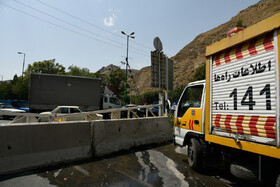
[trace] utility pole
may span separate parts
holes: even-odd
[[[121,33],[127,36],[127,47],[126,62],[126,82],[125,97],[125,106],[127,103],[127,86],[128,88],[127,79],[127,73],[128,59],[128,53],[129,39],[130,38],[134,39],[136,37],[132,36],[136,33],[132,32],[132,33],[128,35],[123,31],[121,31]]]
[[[25,59],[26,54],[22,52],[16,52],[19,54],[23,54],[24,56],[23,61],[22,74],[21,86],[19,99],[20,101],[22,96],[23,82],[23,75],[24,71]]]

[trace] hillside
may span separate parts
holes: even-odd
[[[102,67],[99,71],[100,71],[100,74],[107,75],[112,71],[120,67],[117,66],[112,64],[110,64],[110,65]],[[128,71],[128,76],[136,74],[139,70],[131,69]],[[122,69],[123,72],[125,72],[125,69]]]
[[[195,71],[195,69],[201,65],[206,61],[205,54],[206,46],[218,41],[226,37],[226,34],[230,29],[235,27],[236,23],[240,20],[248,27],[269,17],[279,12],[280,12],[280,0],[263,0],[258,3],[249,7],[246,9],[241,11],[227,22],[219,26],[204,33],[200,34],[191,42],[178,52],[175,56],[171,58],[174,62],[174,87],[177,87],[181,85],[186,85],[189,81],[189,79]],[[151,67],[144,67],[138,72],[134,75],[134,80],[130,80],[130,84],[135,82],[135,87],[139,92],[141,94],[147,91],[156,89],[150,87],[151,81]]]

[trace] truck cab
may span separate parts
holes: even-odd
[[[119,108],[123,107],[121,106],[121,102],[117,96],[108,94],[104,94],[103,97],[103,109]]]
[[[179,100],[175,113],[175,120],[174,126],[175,124],[174,130],[175,140],[174,138],[175,143],[181,146],[185,146],[187,144],[188,138],[192,135],[198,136],[203,135],[204,131],[204,123],[205,101],[205,80],[201,80],[203,81],[198,81],[190,83],[186,86]]]

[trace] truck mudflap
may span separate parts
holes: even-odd
[[[233,138],[237,141],[243,140],[272,145],[276,145],[277,133],[277,122],[276,117],[279,113],[278,109],[279,89],[278,56],[277,52],[278,46],[277,30],[266,34],[237,46],[225,50],[210,57],[210,71],[211,75],[210,86],[210,98],[212,105],[210,116],[211,125],[210,128],[210,134]]]

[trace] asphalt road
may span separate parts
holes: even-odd
[[[13,120],[3,120],[1,116],[0,118],[0,124],[6,124],[10,122],[11,121]]]
[[[170,143],[168,144],[142,147],[118,153],[110,156],[101,158],[60,165],[53,167],[43,168],[27,172],[4,176],[0,176],[0,186],[18,186],[22,187],[39,186],[113,186],[130,186],[134,187],[140,186],[171,187],[184,186],[182,187],[193,186],[249,186],[242,182],[239,182],[229,174],[225,168],[210,168],[202,173],[197,173],[190,168],[187,163],[186,148],[180,148]]]
[[[126,187],[131,186],[163,187],[212,186],[256,186],[256,184],[249,184],[236,179],[229,173],[228,168],[218,166],[214,163],[206,170],[199,173],[194,171],[188,166],[187,159],[187,147],[181,148],[170,143],[160,145],[152,145],[135,148],[128,151],[123,151],[106,157],[87,160],[77,162],[42,168],[15,174],[0,176],[0,187],[9,187],[56,186],[110,186],[114,187],[122,186]],[[0,124],[10,123],[10,120],[4,120],[0,119]]]

